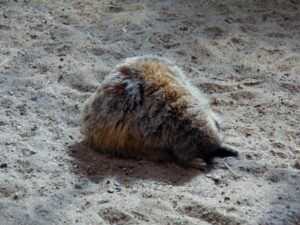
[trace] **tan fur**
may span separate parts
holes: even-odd
[[[101,146],[101,151],[104,153],[109,153],[124,157],[133,157],[137,159],[145,159],[155,161],[164,161],[170,158],[165,154],[159,151],[155,151],[155,149],[151,149],[148,153],[146,147],[147,140],[137,139],[138,134],[133,136],[128,134],[128,128],[121,129],[114,127],[111,128],[103,129],[96,133],[91,136],[87,136],[85,140],[89,145],[94,146]]]
[[[156,150],[151,147],[151,140],[143,139],[140,136],[137,131],[134,130],[134,127],[130,127],[126,124],[122,127],[118,125],[113,121],[104,124],[100,123],[95,123],[91,117],[87,115],[83,115],[84,119],[84,123],[94,128],[95,132],[86,133],[85,141],[87,144],[92,146],[104,153],[108,153],[113,154],[124,157],[133,157],[137,159],[145,159],[155,161],[165,161],[170,159],[170,156],[166,153]],[[115,91],[119,88],[117,87],[114,91]],[[82,133],[85,133],[83,130]]]
[[[175,75],[174,77],[174,72],[171,71],[169,66],[161,61],[159,60],[153,60],[149,61],[145,60],[147,62],[143,64],[138,64],[134,65],[141,74],[144,74],[145,82],[149,82],[153,85],[159,87],[161,87],[164,91],[170,98],[172,102],[172,106],[182,110],[186,107],[186,103],[185,102],[182,98],[185,94],[186,92],[180,83],[180,79],[179,81]],[[119,69],[119,71],[124,72],[124,67],[123,67]]]
[[[168,160],[173,159],[181,165],[189,165],[199,169],[205,165],[203,159],[209,160],[222,144],[221,134],[218,129],[215,115],[210,109],[208,102],[205,97],[189,80],[181,70],[168,60],[157,57],[137,57],[127,59],[113,70],[100,85],[98,89],[86,102],[82,111],[82,132],[86,137],[86,142],[101,152],[139,159],[156,160]]]

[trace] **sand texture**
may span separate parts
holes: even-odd
[[[0,0],[0,217],[0,225],[75,224],[87,225],[114,224],[122,225],[141,224],[177,225],[222,224],[272,224],[293,225],[300,224],[300,54],[300,4],[299,0],[249,1],[151,0],[147,1],[59,0]],[[211,169],[203,172],[192,169],[184,169],[173,163],[159,163],[121,159],[98,153],[82,144],[83,137],[80,133],[80,107],[114,66],[124,58],[144,54],[153,54],[172,58],[210,98],[213,109],[222,116],[226,142],[239,149],[240,156],[236,158],[216,159]]]

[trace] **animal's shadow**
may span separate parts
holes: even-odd
[[[127,159],[119,158],[109,155],[100,153],[87,146],[83,142],[77,143],[69,147],[69,155],[73,158],[74,168],[74,172],[79,175],[86,177],[93,182],[97,183],[109,177],[116,177],[121,182],[128,182],[136,180],[154,180],[160,182],[165,182],[177,185],[187,182],[197,175],[204,175],[205,172],[189,168],[182,168],[171,162],[164,162],[162,163],[146,161],[139,161],[132,159]]]

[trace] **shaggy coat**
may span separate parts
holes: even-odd
[[[85,136],[86,142],[101,152],[113,154],[123,157],[159,161],[173,160],[181,166],[190,166],[201,169],[215,156],[236,156],[237,152],[228,146],[223,146],[219,122],[216,115],[211,110],[207,99],[200,90],[191,83],[189,78],[175,65],[167,59],[152,56],[128,58],[122,63],[116,66],[100,85],[94,94],[86,101],[82,110],[82,127],[81,131]]]

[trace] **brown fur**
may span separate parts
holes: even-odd
[[[181,70],[168,60],[157,57],[138,57],[127,59],[113,70],[100,85],[98,89],[86,102],[82,111],[82,132],[86,137],[86,142],[101,152],[139,159],[156,160],[174,160],[181,165],[188,165],[200,169],[215,155],[226,156],[237,155],[237,152],[229,147],[222,147],[222,138],[219,129],[219,124],[214,113],[210,109],[208,102],[203,94],[195,87],[191,83]]]

